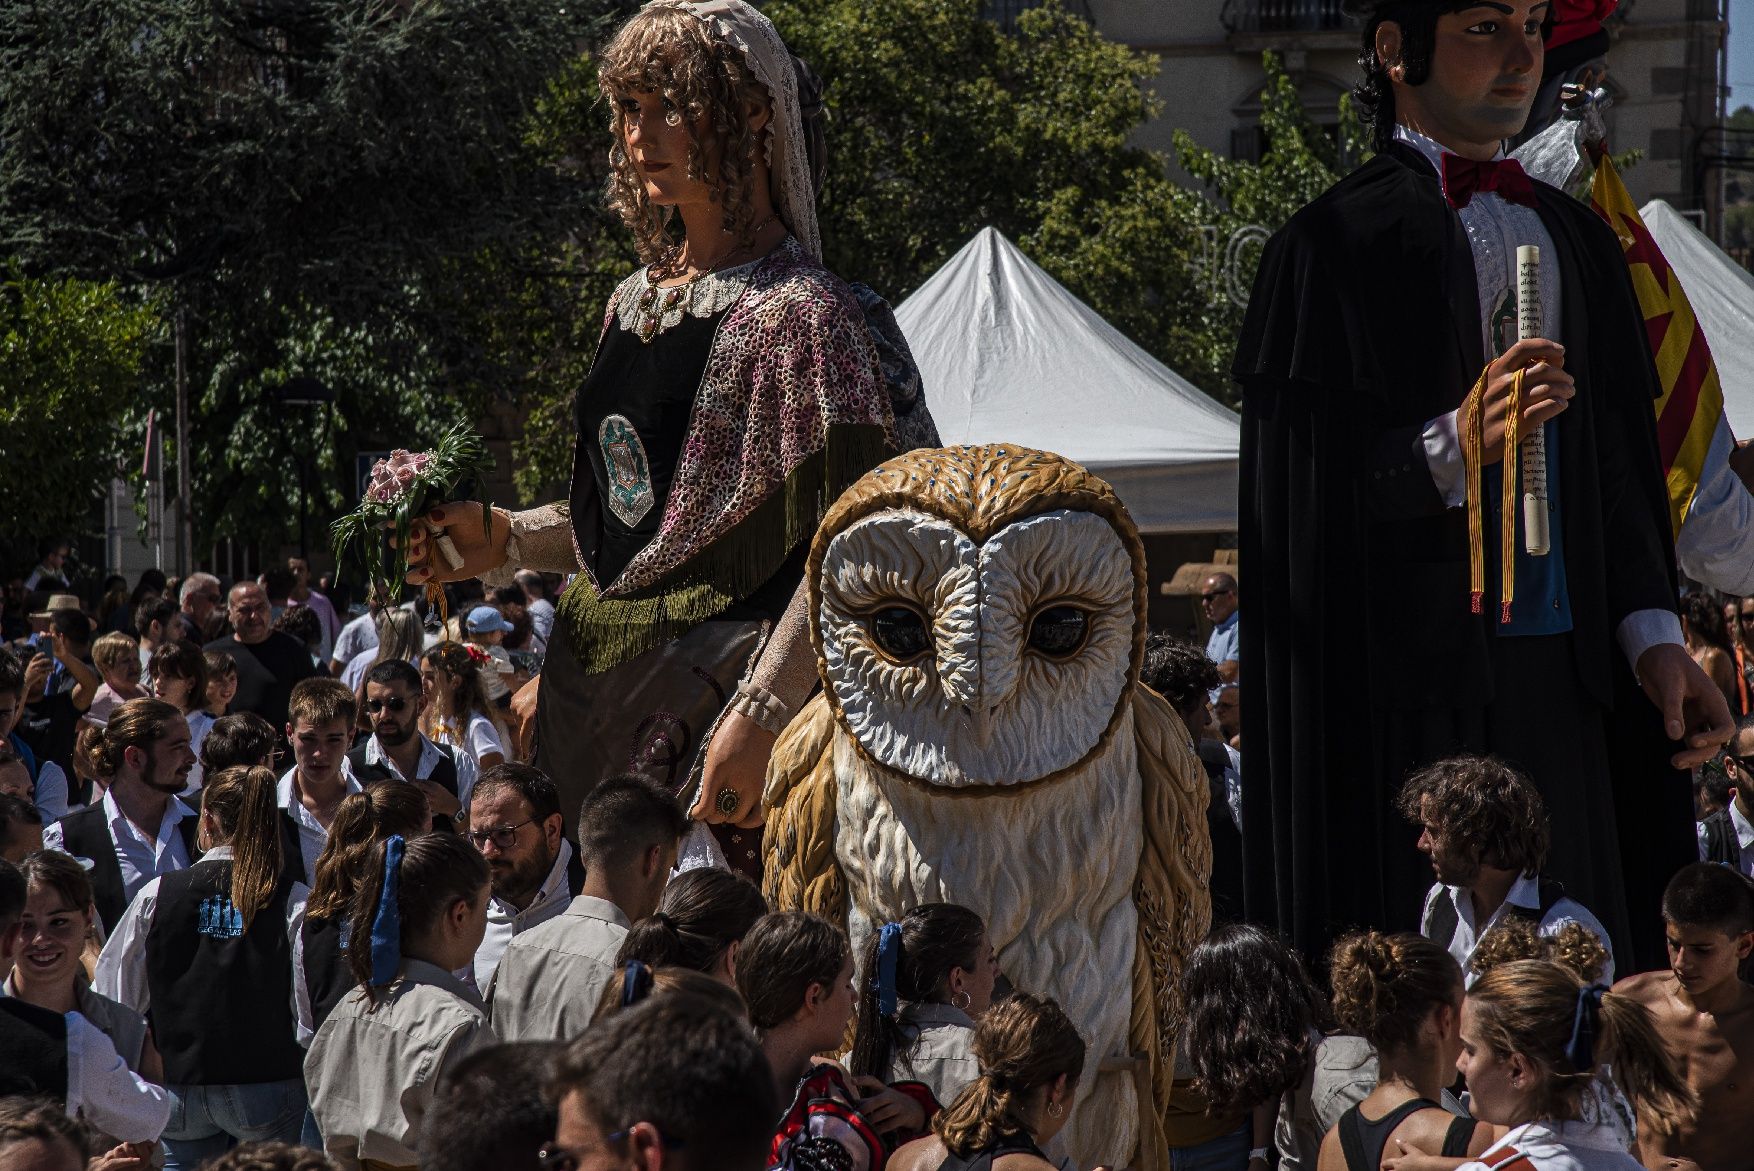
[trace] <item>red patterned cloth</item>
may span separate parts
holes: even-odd
[[[857,1098],[839,1067],[820,1063],[807,1072],[774,1135],[768,1163],[769,1171],[882,1171],[888,1155],[879,1136],[857,1110]]]

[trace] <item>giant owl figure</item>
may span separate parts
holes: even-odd
[[[1080,1103],[1063,1134],[1077,1165],[1153,1166],[1165,1157],[1159,1126],[1171,1081],[1178,1017],[1175,985],[1183,959],[1208,928],[1210,849],[1205,823],[1207,784],[1182,722],[1162,698],[1136,683],[1147,627],[1143,544],[1110,486],[1060,456],[1011,446],[917,450],[883,464],[854,485],[827,515],[809,554],[811,630],[825,689],[792,721],[775,748],[767,782],[767,894],[775,908],[811,910],[846,924],[859,956],[872,929],[927,900],[963,903],[983,915],[1004,975],[1014,987],[1057,998],[1089,1045]]]

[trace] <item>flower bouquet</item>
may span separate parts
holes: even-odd
[[[361,504],[356,510],[336,520],[330,530],[337,565],[342,564],[350,547],[357,544],[369,585],[379,586],[387,597],[397,597],[410,569],[406,552],[415,526],[423,526],[432,537],[433,550],[455,570],[464,562],[449,537],[426,521],[427,510],[453,498],[461,486],[472,482],[479,492],[484,487],[486,474],[495,464],[481,436],[465,423],[450,428],[432,451],[417,452],[399,449],[375,464]],[[443,587],[431,581],[426,585],[429,619],[445,620],[446,605]],[[395,549],[387,560],[380,533],[385,528],[394,531]],[[484,522],[490,536],[492,510],[483,496]]]

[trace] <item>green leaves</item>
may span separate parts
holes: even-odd
[[[0,531],[14,538],[48,539],[88,529],[97,501],[125,458],[138,466],[140,448],[124,445],[125,432],[117,425],[136,391],[142,360],[156,332],[156,319],[148,309],[126,302],[114,284],[27,278],[13,264],[0,285],[0,466],[6,470],[6,489],[0,492]]]

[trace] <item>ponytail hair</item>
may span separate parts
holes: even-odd
[[[887,1081],[894,1051],[910,1042],[897,1018],[899,1003],[948,1002],[948,979],[953,968],[974,969],[986,939],[985,924],[979,915],[968,908],[948,903],[927,903],[909,910],[898,923],[886,924],[871,936],[863,960],[856,1033],[850,1062],[853,1073]]]
[[[735,872],[713,868],[695,868],[669,881],[654,914],[634,925],[617,953],[618,966],[637,959],[654,969],[674,966],[709,973],[733,944],[741,941],[768,910],[764,897],[752,882]]]
[[[962,1090],[954,1103],[934,1117],[932,1128],[950,1152],[963,1160],[1005,1135],[1028,1133],[1028,1098],[1034,1091],[1049,1086],[1063,1075],[1074,1085],[1082,1075],[1086,1044],[1056,1001],[1020,992],[989,1009],[976,1026],[972,1046],[982,1074]]]
[[[323,850],[315,864],[306,914],[332,922],[344,916],[367,871],[372,847],[396,834],[411,839],[425,832],[431,818],[428,802],[418,786],[394,780],[383,780],[367,785],[363,791],[346,795],[333,818]]]
[[[1408,1053],[1416,1046],[1423,1024],[1439,1006],[1459,1011],[1464,988],[1461,969],[1444,947],[1411,932],[1391,935],[1367,930],[1344,937],[1335,945],[1330,972],[1335,1016],[1339,1025],[1348,1032],[1366,1038],[1379,1052]]]
[[[1573,970],[1544,960],[1516,960],[1494,967],[1469,990],[1480,1041],[1501,1058],[1520,1052],[1537,1070],[1537,1118],[1566,1118],[1574,1115],[1577,1099],[1603,1064],[1611,1064],[1616,1082],[1640,1107],[1640,1114],[1657,1134],[1672,1135],[1698,1112],[1698,1098],[1676,1070],[1644,1006],[1630,998],[1584,982]]]
[[[406,944],[429,933],[459,900],[473,904],[490,882],[487,860],[459,834],[430,834],[410,840],[396,834],[372,846],[366,872],[351,902],[348,965],[371,1009],[379,1005],[380,991],[395,980]]]
[[[619,963],[615,976],[608,983],[590,1021],[592,1025],[653,998],[681,994],[708,1000],[731,1016],[747,1021],[747,1009],[740,995],[727,984],[698,970],[675,966],[654,968],[638,959]]]
[[[208,779],[202,791],[202,812],[213,816],[222,840],[214,844],[230,845],[232,852],[230,900],[247,931],[256,913],[270,903],[280,879],[283,863],[277,795],[277,779],[271,769],[259,766],[233,766]]]

